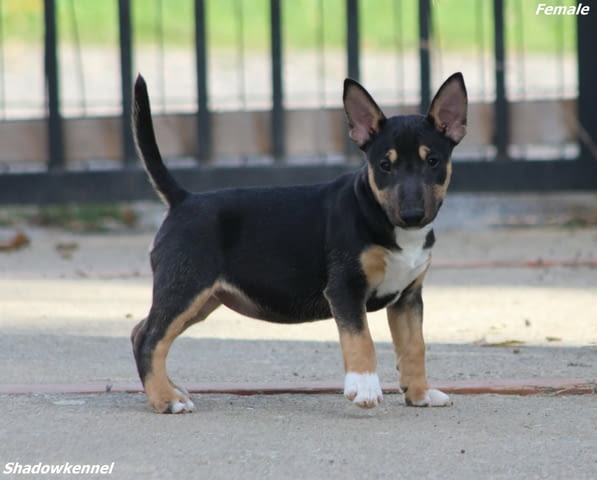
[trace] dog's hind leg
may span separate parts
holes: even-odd
[[[425,362],[425,347],[422,329],[422,320],[423,306],[421,294],[422,274],[408,289],[404,291],[397,303],[387,308],[388,321],[392,336],[397,359],[397,368],[400,373],[400,386],[403,391],[406,404],[410,406],[446,406],[451,404],[449,397],[441,391],[429,388],[426,377]]]
[[[147,318],[135,326],[131,335],[134,353],[140,377],[150,404],[160,413],[181,413],[193,411],[194,406],[186,390],[177,386],[169,379],[166,369],[166,359],[170,348],[176,337],[191,325],[204,319],[221,304],[213,297],[211,287],[202,290],[188,301],[182,303],[185,307],[181,308],[171,300],[177,295],[168,296],[168,292],[162,292],[154,299],[154,303]]]

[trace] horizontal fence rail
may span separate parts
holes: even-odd
[[[443,4],[426,0],[383,2],[392,20],[394,55],[379,55],[368,47],[368,12],[364,0],[303,0],[301,4],[316,11],[314,42],[305,51],[292,46],[290,3],[283,0],[262,0],[249,7],[266,9],[268,30],[263,33],[268,49],[257,58],[246,48],[247,0],[233,0],[236,50],[215,49],[210,43],[210,8],[215,8],[214,0],[186,0],[192,8],[192,54],[183,65],[193,77],[194,89],[181,90],[180,95],[189,97],[181,109],[160,109],[160,82],[149,83],[150,94],[157,99],[154,118],[160,148],[175,172],[189,189],[198,191],[222,187],[320,182],[359,167],[360,154],[347,137],[344,114],[340,105],[342,77],[347,76],[361,80],[379,102],[387,114],[424,112],[443,77],[464,65],[457,56],[443,53]],[[468,2],[478,25],[473,42],[479,49],[465,55],[479,58],[464,68],[471,99],[467,136],[455,153],[455,171],[451,189],[470,191],[507,191],[597,189],[597,67],[593,60],[597,36],[597,12],[574,19],[574,62],[570,64],[561,50],[541,54],[558,59],[561,79],[577,68],[575,92],[561,90],[546,96],[525,87],[527,79],[543,76],[539,70],[525,76],[526,65],[519,51],[528,37],[520,27],[512,34],[506,27],[507,17],[528,15],[526,2],[495,0],[488,2]],[[43,0],[45,113],[35,118],[3,116],[0,126],[0,203],[99,202],[141,199],[153,196],[135,154],[130,117],[134,65],[143,71],[142,46],[136,44],[135,4],[130,0],[114,0],[118,36],[119,72],[103,71],[101,75],[119,75],[119,113],[67,115],[62,86],[73,78],[61,74],[61,54],[64,50],[56,0]],[[163,91],[166,76],[184,77],[164,67],[170,51],[161,45],[159,75]],[[228,68],[236,69],[238,97],[221,84]],[[313,82],[320,82],[315,100],[299,96]],[[341,48],[325,40],[339,28]],[[396,83],[408,86],[396,94],[385,91]],[[315,68],[305,70],[303,58],[314,59]],[[252,90],[258,90],[259,100],[249,100]],[[222,107],[222,99],[234,102],[232,108]],[[341,8],[330,17],[330,3]],[[9,97],[2,92],[2,107]],[[511,83],[514,72],[520,82]],[[3,76],[0,91],[6,90]],[[558,27],[563,39],[566,29]]]
[[[196,132],[203,129],[200,124],[210,124],[211,156],[222,159],[229,159],[228,164],[243,163],[242,157],[260,159],[260,163],[267,163],[276,147],[272,142],[276,135],[267,128],[274,123],[282,130],[286,158],[285,163],[318,163],[322,159],[314,152],[327,152],[328,161],[344,162],[346,128],[343,109],[339,108],[321,109],[285,109],[276,117],[272,112],[262,110],[235,112],[211,112],[200,120],[195,113],[167,113],[154,116],[154,124],[162,153],[167,158],[190,158],[195,156],[197,147]],[[536,145],[536,150],[553,148],[562,156],[559,145],[577,142],[577,102],[569,99],[519,102],[509,103],[511,133],[510,138],[513,144]],[[122,118],[105,116],[88,118],[67,118],[61,122],[65,135],[65,154],[62,159],[65,167],[76,169],[89,169],[95,159],[102,159],[106,166],[117,167],[121,157]],[[47,156],[46,143],[46,119],[35,119],[4,123],[0,131],[0,164],[9,164],[17,157],[31,165],[42,167]],[[469,105],[468,118],[469,125],[466,140],[457,150],[456,161],[480,159],[482,151],[486,160],[490,159],[494,136],[493,123],[493,104],[483,103]],[[418,109],[412,105],[381,105],[385,112],[417,113]],[[577,149],[570,147],[569,157],[578,155]],[[316,123],[317,129],[309,128]]]

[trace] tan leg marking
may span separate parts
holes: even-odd
[[[184,332],[187,329],[191,326],[204,320],[216,309],[221,305],[221,302],[216,298],[212,295],[211,297],[210,295],[203,305],[196,314],[195,316],[191,316],[185,323],[183,329],[180,333]]]
[[[388,319],[397,358],[398,368],[400,372],[401,380],[400,385],[405,391],[405,400],[408,405],[419,406],[446,406],[451,404],[449,397],[441,391],[429,388],[426,377],[425,364],[425,346],[422,329],[422,301],[420,301],[420,291],[425,272],[423,272],[417,279],[410,290],[406,292],[396,305],[387,309]]]
[[[343,353],[345,370],[344,395],[350,401],[363,408],[372,408],[378,405],[383,399],[383,395],[376,369],[376,359],[374,345],[365,319],[364,331],[358,332],[340,332],[340,341]]]
[[[340,332],[340,340],[344,361],[345,372],[364,373],[372,373],[376,371],[376,363],[375,348],[367,325],[365,325],[365,329],[360,333],[344,332]]]
[[[222,303],[233,310],[244,315],[255,318],[259,318],[262,310],[248,295],[239,288],[224,281],[219,281],[215,283],[213,296]]]
[[[422,310],[416,305],[400,305],[396,307],[387,309],[388,321],[392,337],[397,360],[397,367],[400,372],[400,386],[406,390],[405,396],[411,403],[416,403],[422,399],[428,389],[425,366],[425,347],[422,329]],[[421,287],[425,273],[422,273],[411,288],[415,290]]]
[[[152,354],[150,371],[146,377],[144,386],[146,394],[151,405],[160,412],[164,413],[170,410],[174,413],[181,413],[192,409],[192,403],[183,389],[176,387],[168,378],[166,366],[166,358],[173,342],[187,327],[203,319],[218,306],[211,298],[211,289],[204,291],[197,296],[188,308],[171,322],[164,336],[157,344]],[[204,315],[202,319],[200,315]]]

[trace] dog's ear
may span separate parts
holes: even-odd
[[[432,101],[427,117],[434,125],[437,130],[442,133],[456,144],[458,144],[466,134],[467,114],[467,93],[462,74],[459,72],[450,76],[439,89]]]
[[[386,119],[384,115],[376,103],[367,91],[357,82],[351,79],[347,78],[344,82],[343,103],[349,126],[349,135],[361,149],[374,138],[380,131]]]

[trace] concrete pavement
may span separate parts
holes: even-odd
[[[183,416],[161,416],[151,412],[142,393],[73,394],[0,394],[1,473],[8,463],[73,463],[114,464],[111,478],[389,478],[463,479],[490,478],[595,478],[597,471],[597,403],[595,395],[560,396],[453,395],[453,407],[421,409],[405,407],[399,394],[387,394],[381,407],[367,412],[351,405],[340,395],[195,395],[197,412]],[[584,261],[597,258],[597,229],[532,228],[528,229],[440,230],[432,268],[424,290],[429,377],[433,382],[578,378],[594,385],[597,374],[597,300],[595,267]],[[137,380],[128,338],[131,327],[145,315],[150,303],[151,283],[146,252],[152,233],[141,231],[113,234],[78,234],[26,227],[30,247],[0,256],[0,383],[71,385],[133,383]],[[184,385],[202,382],[257,382],[265,385],[342,381],[341,359],[333,321],[286,327],[245,319],[223,308],[176,342],[169,362],[170,374]],[[395,382],[394,358],[383,314],[369,319],[376,344],[382,382]],[[579,260],[576,266],[472,268],[476,260],[504,260],[517,262],[538,258]],[[0,235],[10,235],[12,230],[3,228]]]

